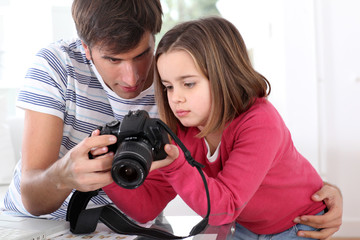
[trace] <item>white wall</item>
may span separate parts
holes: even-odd
[[[360,181],[360,125],[360,1],[354,0],[219,0],[219,8],[222,8],[224,16],[237,25],[254,58],[255,67],[271,81],[273,88],[270,99],[280,111],[291,131],[296,145],[321,173],[324,179],[339,186],[343,192],[344,206],[343,226],[336,235],[347,237],[360,237],[360,194],[358,185]],[[11,0],[13,7],[5,8],[0,4],[1,25],[8,17],[16,17],[19,12],[6,13],[17,8],[28,21],[17,21],[22,25],[13,30],[6,28],[7,36],[0,36],[0,44],[8,46],[10,40],[29,46],[28,51],[36,51],[35,43],[30,41],[35,36],[35,32],[26,32],[20,31],[38,15],[47,19],[36,35],[50,31],[54,39],[66,35],[67,30],[57,26],[56,31],[49,30],[47,24],[53,21],[54,25],[61,25],[62,22],[43,14],[34,14],[27,10],[31,1]],[[177,198],[166,210],[168,214],[195,214]],[[52,11],[57,15],[67,14],[68,6],[61,0]],[[36,2],[47,8],[47,0],[36,0]],[[225,13],[226,6],[230,6],[230,12]],[[27,5],[15,6],[25,1]],[[28,64],[21,58],[24,67]],[[1,76],[15,76],[0,73]],[[3,80],[8,84],[14,81]],[[50,39],[42,38],[48,43]],[[4,37],[11,35],[9,39]],[[65,23],[70,24],[70,20]]]
[[[360,1],[354,0],[320,0],[319,5],[318,12],[321,23],[319,33],[321,37],[319,43],[321,47],[319,62],[321,71],[319,75],[321,82],[323,97],[323,123],[324,150],[327,166],[326,176],[329,181],[335,183],[341,188],[344,198],[344,224],[338,235],[345,236],[360,236],[360,194],[358,186],[360,182],[360,104],[360,16],[359,12],[360,6]]]
[[[312,0],[287,1],[281,0],[238,0],[236,8],[231,4],[231,0],[219,0],[218,7],[223,16],[227,18],[237,26],[244,39],[253,59],[254,67],[269,80],[272,86],[272,91],[269,98],[279,111],[283,117],[292,134],[295,144],[302,154],[313,164],[316,169],[320,170],[319,152],[318,111],[318,97],[316,75],[316,59],[314,13],[314,4]],[[303,97],[306,91],[306,98]]]
[[[13,167],[14,169],[15,163],[15,151],[14,146],[12,141],[11,130],[3,113],[2,115],[1,113],[4,112],[4,106],[6,106],[5,99],[3,96],[0,96],[0,150],[1,155],[0,162],[1,165],[0,170],[0,185],[9,183],[12,177]]]
[[[220,0],[219,7],[223,7],[223,15],[237,25],[254,57],[255,67],[268,78],[273,85],[274,90],[270,99],[279,109],[292,133],[295,144],[298,148],[313,164],[319,171],[324,179],[339,186],[343,193],[344,205],[343,225],[336,236],[353,237],[360,237],[360,194],[357,186],[360,182],[360,118],[360,1],[356,0],[250,0],[239,0],[237,7],[232,5],[230,0]],[[231,6],[230,10],[226,10],[226,6]]]
[[[39,49],[56,40],[76,36],[75,28],[70,11],[72,0],[36,0],[32,1],[22,0],[12,0],[0,1],[0,127],[1,131],[0,140],[0,151],[3,155],[0,159],[0,166],[4,166],[0,171],[0,184],[7,184],[11,180],[13,167],[20,157],[21,141],[23,122],[23,111],[19,109],[15,108],[15,104],[18,88],[22,86],[25,74],[34,56]]]

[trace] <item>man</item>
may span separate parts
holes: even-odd
[[[129,110],[142,109],[148,111],[151,117],[158,117],[152,84],[153,78],[153,55],[155,44],[154,35],[160,31],[162,22],[162,12],[159,0],[133,1],[115,0],[74,0],[72,12],[79,38],[72,41],[60,41],[39,51],[35,62],[26,75],[26,83],[19,93],[17,106],[25,110],[24,137],[22,147],[22,158],[16,168],[14,178],[4,199],[5,209],[23,214],[53,218],[65,218],[68,202],[74,189],[82,191],[91,191],[104,187],[113,181],[110,173],[113,157],[113,153],[107,151],[107,146],[116,142],[116,137],[107,135],[88,137],[91,132],[98,126],[116,119],[121,120]],[[311,224],[319,223],[319,227],[326,227],[321,237],[327,237],[336,232],[341,223],[342,206],[340,192],[328,185],[320,193],[320,200],[328,196],[338,199],[333,205],[327,205],[332,210],[326,215],[316,218],[309,218]],[[98,196],[91,199],[91,204],[97,205],[112,203],[104,193],[100,192]],[[94,150],[98,153],[107,153],[90,161],[87,153]],[[312,232],[308,234],[320,234]]]

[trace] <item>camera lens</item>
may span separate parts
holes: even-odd
[[[117,163],[113,165],[111,173],[114,180],[118,185],[124,188],[131,189],[132,189],[136,188],[142,184],[145,179],[147,174],[145,169],[144,168],[140,163],[133,159],[125,158],[121,158]]]
[[[131,182],[135,180],[139,177],[137,173],[136,169],[133,168],[129,166],[123,166],[121,167],[120,167],[119,171],[119,175],[123,177],[126,181]]]
[[[133,139],[122,142],[115,154],[112,168],[111,173],[114,180],[119,186],[129,189],[133,189],[136,188],[142,184],[148,174],[151,164],[153,160],[153,154],[152,149],[148,142],[142,139]]]

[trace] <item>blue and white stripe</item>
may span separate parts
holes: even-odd
[[[35,61],[26,74],[24,86],[19,93],[17,104],[19,108],[31,110],[56,116],[60,118],[64,121],[64,125],[62,143],[59,154],[59,158],[63,157],[67,152],[88,136],[97,126],[102,125],[115,119],[122,120],[129,110],[133,110],[142,109],[148,111],[151,117],[158,117],[157,109],[155,103],[153,86],[143,92],[137,97],[133,99],[121,99],[107,87],[96,70],[92,62],[86,59],[85,53],[80,40],[76,39],[71,41],[60,41],[52,44],[46,48],[41,49],[36,56]],[[14,171],[14,176],[4,200],[1,204],[0,208],[10,214],[18,214],[31,216],[24,207],[21,200],[20,185],[21,173],[21,158]],[[53,213],[40,217],[51,218],[65,218],[66,214],[66,210],[71,194],[58,210]],[[99,205],[111,203],[105,193],[101,192],[98,196],[94,197],[89,204],[95,205]]]

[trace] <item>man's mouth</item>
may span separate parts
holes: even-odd
[[[121,87],[123,88],[125,92],[134,92],[138,90],[139,86],[137,85],[138,86],[130,87]]]

